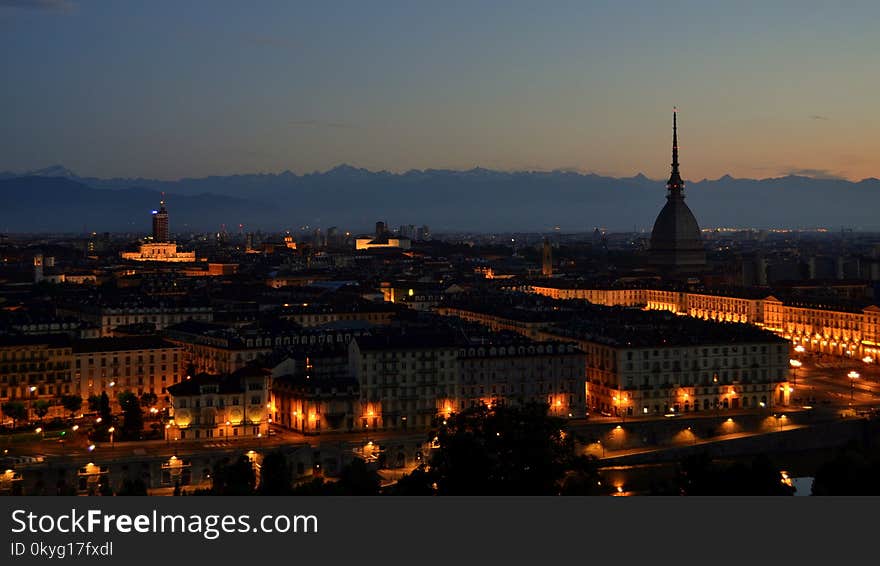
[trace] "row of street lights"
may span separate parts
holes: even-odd
[[[860,379],[861,375],[858,371],[850,370],[847,375],[850,381],[850,406],[854,405],[854,385],[856,380]],[[797,371],[802,367],[803,363],[796,359],[790,359],[790,364],[793,370],[793,387],[796,388],[797,384]],[[806,352],[804,346],[799,344],[793,350],[799,354]],[[866,364],[870,364],[874,362],[874,359],[870,356],[866,356],[860,360]]]

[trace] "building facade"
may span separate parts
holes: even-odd
[[[271,372],[260,368],[245,368],[231,374],[218,375],[198,374],[169,387],[172,409],[172,419],[166,429],[166,439],[170,441],[203,440],[233,440],[249,438],[261,438],[267,436],[271,420],[269,391]]]
[[[29,415],[33,417],[33,404],[40,401],[54,405],[61,395],[79,395],[78,383],[74,380],[72,339],[63,333],[50,335],[0,336],[0,402],[14,401],[23,402],[28,410]]]
[[[91,396],[106,393],[110,399],[115,399],[117,393],[129,391],[139,396],[148,393],[156,394],[162,404],[169,386],[181,380],[183,372],[181,347],[157,336],[132,336],[78,340],[73,343],[74,377],[80,394],[85,400]]]
[[[768,330],[810,351],[832,355],[856,358],[871,358],[875,364],[880,359],[880,307],[875,304],[861,304],[844,300],[784,300],[759,290],[740,289],[731,291],[720,290],[682,291],[658,288],[618,289],[584,288],[558,286],[542,283],[528,288],[530,292],[551,298],[574,300],[586,300],[597,305],[635,307],[672,312],[706,320],[747,323]]]

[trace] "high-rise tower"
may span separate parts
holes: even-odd
[[[673,139],[671,175],[667,184],[667,201],[656,219],[650,239],[650,263],[660,271],[671,274],[681,274],[699,272],[706,267],[706,253],[702,242],[700,229],[695,217],[684,201],[684,184],[679,171],[677,131],[677,109],[673,114]]]
[[[169,242],[169,233],[168,214],[165,207],[164,192],[162,199],[160,202],[160,209],[152,211],[153,216],[152,220],[153,226],[153,241],[159,243]]]
[[[553,273],[552,251],[552,247],[549,239],[545,239],[543,243],[542,254],[542,275],[546,277],[552,277]]]

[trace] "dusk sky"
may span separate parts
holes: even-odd
[[[725,175],[761,178],[795,173],[850,178],[880,177],[880,111],[880,2],[575,1],[311,2],[0,0],[1,76],[0,170],[22,171],[60,163],[82,176],[171,178],[238,173],[323,170],[340,163],[397,171],[419,168],[573,169],[626,177],[641,172],[658,179],[668,174],[672,106],[679,106],[682,175],[694,180]]]

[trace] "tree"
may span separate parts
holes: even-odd
[[[433,480],[430,473],[426,469],[425,465],[421,465],[408,474],[402,477],[391,486],[385,489],[383,493],[389,495],[414,496],[426,496],[435,494],[432,484]]]
[[[290,495],[302,496],[337,495],[341,495],[337,482],[328,482],[322,477],[316,477],[309,481],[298,485],[292,488]]]
[[[466,410],[447,419],[436,435],[439,447],[432,456],[426,469],[432,488],[436,483],[436,493],[442,495],[552,495],[560,493],[562,482],[568,470],[576,469],[580,464],[575,457],[573,435],[562,431],[563,420],[548,415],[548,404],[531,403],[518,407],[499,406],[492,409],[484,405]]]
[[[109,482],[109,479],[103,479],[98,486],[98,491],[99,495],[104,496],[111,496],[114,494]]]
[[[119,395],[118,399],[123,415],[123,422],[121,430],[123,440],[140,440],[143,430],[143,413],[137,396],[129,391],[126,391]]]
[[[374,469],[370,468],[364,460],[359,458],[356,458],[342,469],[337,486],[341,492],[345,495],[361,496],[366,495],[378,495],[380,487],[380,478],[378,474]]]
[[[833,458],[821,464],[816,471],[812,487],[812,495],[848,496],[852,495],[871,496],[880,494],[880,488],[877,484],[876,479],[880,473],[880,453],[877,449],[868,450],[861,446],[854,444],[840,449]]]
[[[22,402],[14,401],[3,402],[1,407],[3,414],[13,420],[13,428],[17,427],[18,422],[27,419],[28,413],[26,406]]]
[[[570,496],[604,495],[610,493],[610,486],[606,486],[602,483],[598,467],[598,459],[594,456],[589,456],[583,455],[573,459],[570,468],[563,479],[560,494]]]
[[[93,396],[89,398],[89,404],[91,409],[94,400],[94,405],[99,414],[100,422],[96,424],[93,430],[91,440],[105,441],[110,437],[109,429],[113,424],[109,398],[105,391],[99,396]]]
[[[678,491],[681,495],[720,496],[793,495],[794,488],[784,483],[780,472],[766,455],[758,455],[750,463],[736,462],[731,464],[713,461],[705,452],[685,458],[682,462],[678,477]]]
[[[37,400],[33,405],[34,411],[42,423],[43,418],[48,414],[50,406],[46,400]]]
[[[140,478],[130,479],[126,477],[117,493],[120,496],[144,496],[148,495],[147,491],[147,487],[144,481]]]
[[[212,495],[253,495],[256,482],[256,478],[253,466],[247,456],[241,455],[231,463],[227,457],[219,462],[214,469],[212,487]]]
[[[73,417],[75,413],[81,409],[82,405],[82,398],[77,395],[65,395],[61,397],[61,403],[65,410],[69,411],[71,413],[71,417]]]
[[[108,396],[106,392],[102,392],[99,400],[98,409],[97,409],[100,415],[105,426],[109,426],[109,424],[112,420],[112,413],[110,405],[110,401]]]
[[[262,462],[259,492],[262,495],[286,495],[290,493],[292,482],[292,470],[285,455],[280,450],[275,450],[265,455]]]
[[[141,406],[147,409],[157,404],[158,398],[156,394],[151,392],[144,392],[140,397],[140,402]]]
[[[99,412],[101,407],[101,395],[90,395],[87,400],[89,411],[92,412]]]

